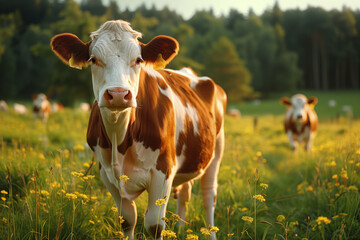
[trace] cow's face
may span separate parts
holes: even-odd
[[[98,31],[91,34],[92,42],[89,49],[89,60],[91,64],[93,87],[95,98],[98,102],[98,106],[101,108],[105,107],[111,110],[122,110],[131,107],[137,107],[136,98],[139,86],[140,66],[143,61],[141,53],[141,48],[137,40],[141,34],[134,31],[127,25],[120,24],[103,25]]]
[[[94,94],[100,108],[118,112],[137,106],[136,99],[139,87],[139,80],[142,65],[146,64],[154,66],[166,65],[178,53],[178,44],[176,40],[170,37],[164,36],[159,36],[155,38],[147,44],[143,44],[137,40],[142,34],[133,30],[127,22],[119,20],[105,22],[99,29],[90,35],[92,41],[84,43],[74,35],[70,34],[61,34],[54,37],[51,42],[53,51],[67,64],[78,69],[91,63],[92,78]]]
[[[308,119],[308,112],[317,102],[318,101],[316,97],[311,97],[307,99],[304,95],[300,94],[296,94],[290,99],[286,97],[281,98],[281,103],[286,106],[289,110],[288,113],[289,113],[288,117],[292,119],[296,122],[303,123],[301,122],[306,122]]]

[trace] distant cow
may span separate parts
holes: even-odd
[[[105,22],[99,29],[90,35],[91,41],[87,43],[82,42],[77,36],[67,33],[55,36],[51,42],[52,49],[62,61],[75,68],[80,68],[91,64],[92,78],[95,101],[92,107],[87,134],[87,142],[101,163],[100,174],[104,183],[114,199],[120,215],[124,217],[123,230],[130,239],[134,239],[134,229],[137,219],[137,212],[134,200],[146,189],[148,193],[148,207],[145,218],[145,228],[157,239],[161,239],[161,231],[165,229],[165,223],[162,219],[165,215],[166,207],[172,187],[176,187],[178,206],[178,214],[185,219],[186,205],[190,198],[193,179],[201,178],[201,187],[207,222],[210,226],[214,226],[214,213],[217,191],[217,176],[224,147],[224,117],[226,106],[226,96],[224,90],[207,77],[199,77],[189,70],[176,71],[162,68],[172,60],[178,51],[178,41],[168,36],[157,36],[145,45],[138,40],[141,34],[133,30],[127,22],[119,20]],[[125,174],[130,179],[124,184]],[[216,239],[215,233],[211,239]]]
[[[318,122],[318,118],[314,108],[318,101],[317,97],[313,97],[307,98],[301,94],[295,94],[291,99],[291,101],[288,97],[284,97],[280,100],[282,104],[287,107],[284,123],[285,131],[287,133],[290,143],[290,147],[294,150],[296,150],[298,144],[305,143],[305,150],[311,152],[312,143],[317,129]]]
[[[238,118],[241,117],[241,113],[240,110],[239,110],[235,108],[229,108],[228,111],[228,115],[232,117]]]
[[[0,111],[7,112],[8,112],[8,107],[7,103],[3,100],[0,100]]]
[[[34,95],[32,96],[33,102],[33,108],[34,118],[37,119],[37,118],[42,120],[44,123],[48,121],[47,120],[51,112],[51,106],[49,101],[47,97],[44,93],[39,93],[41,94]]]
[[[15,112],[16,113],[22,115],[26,114],[27,113],[27,109],[25,105],[17,103],[15,103],[13,104],[13,108]]]

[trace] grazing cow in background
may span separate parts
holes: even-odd
[[[41,94],[34,95],[32,96],[33,102],[33,107],[34,119],[40,118],[44,123],[46,123],[51,112],[51,105],[47,97],[44,93],[39,93]]]
[[[15,112],[16,113],[22,115],[26,114],[27,113],[27,109],[25,105],[17,103],[15,103],[13,104],[13,108]]]
[[[83,102],[81,103],[80,104],[78,109],[83,112],[88,112],[90,109],[90,104],[88,103]]]
[[[240,110],[239,110],[236,108],[229,108],[228,111],[228,115],[235,118],[239,118],[241,117],[241,113]]]
[[[0,100],[0,111],[7,112],[8,112],[8,107],[7,103],[3,100]]]
[[[318,122],[318,118],[314,108],[318,101],[319,100],[315,97],[306,98],[303,94],[297,94],[292,96],[291,100],[287,97],[283,97],[280,103],[287,107],[284,123],[285,131],[287,133],[290,143],[291,148],[295,151],[298,144],[305,143],[305,150],[311,152],[312,143],[317,129]]]
[[[178,214],[185,219],[186,205],[190,198],[193,179],[201,178],[201,187],[207,222],[210,226],[214,226],[214,213],[217,191],[217,176],[224,147],[224,117],[226,106],[226,93],[208,77],[198,77],[190,71],[178,71],[161,69],[173,59],[178,51],[178,42],[173,38],[161,35],[144,44],[137,39],[142,35],[131,28],[127,22],[119,20],[105,22],[99,29],[90,35],[91,41],[84,43],[75,35],[66,33],[55,36],[51,42],[52,49],[61,60],[72,67],[80,68],[91,64],[92,78],[95,101],[91,110],[87,136],[87,141],[100,163],[100,174],[104,183],[114,199],[120,215],[126,220],[122,223],[125,235],[134,238],[134,230],[137,219],[137,212],[134,200],[146,189],[148,193],[148,207],[145,217],[145,227],[155,239],[163,239],[160,235],[166,224],[162,219],[165,215],[167,203],[173,186],[178,200]],[[130,179],[125,183],[125,175]],[[211,238],[216,239],[215,233]]]

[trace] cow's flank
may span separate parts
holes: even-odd
[[[130,239],[134,239],[134,231],[137,217],[134,199],[146,189],[148,193],[148,207],[145,219],[145,227],[155,239],[162,239],[159,233],[165,228],[165,223],[161,218],[165,216],[166,206],[173,186],[178,203],[177,211],[181,218],[186,219],[186,204],[190,199],[193,180],[200,178],[207,224],[213,227],[217,188],[217,176],[224,147],[224,117],[226,106],[226,93],[208,77],[198,77],[189,67],[178,71],[162,68],[177,55],[179,48],[178,42],[174,38],[162,35],[156,37],[147,44],[139,42],[140,33],[132,29],[128,23],[120,20],[107,22],[90,35],[92,41],[84,43],[74,35],[66,33],[55,36],[51,42],[52,49],[63,62],[72,67],[80,68],[91,64],[93,87],[95,98],[91,111],[87,135],[87,142],[101,164],[100,174],[105,185],[114,198],[119,214],[125,219],[126,225],[124,232]],[[165,199],[165,203],[160,207],[155,204],[157,199]],[[124,175],[130,178],[126,183],[122,180]],[[217,239],[214,232],[211,239]]]

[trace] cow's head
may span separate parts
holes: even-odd
[[[301,94],[297,94],[293,96],[292,96],[291,100],[287,97],[283,97],[281,100],[281,104],[282,104],[288,108],[289,108],[291,115],[291,116],[288,117],[292,117],[294,121],[297,121],[302,122],[307,120],[308,118],[308,114],[309,109],[312,109],[317,104],[318,100],[316,97],[311,97],[307,98],[303,95]]]
[[[138,93],[141,65],[151,65],[155,68],[163,67],[170,62],[177,53],[179,48],[178,42],[173,38],[166,36],[158,36],[153,39],[147,44],[143,44],[137,40],[142,34],[133,30],[127,22],[119,20],[106,22],[96,31],[90,34],[91,41],[87,43],[82,42],[77,36],[67,33],[57,35],[52,39],[51,44],[53,50],[63,62],[72,67],[81,69],[81,68],[91,64],[93,86],[94,94],[100,108],[105,108],[111,111],[119,112],[137,106],[136,98]]]

